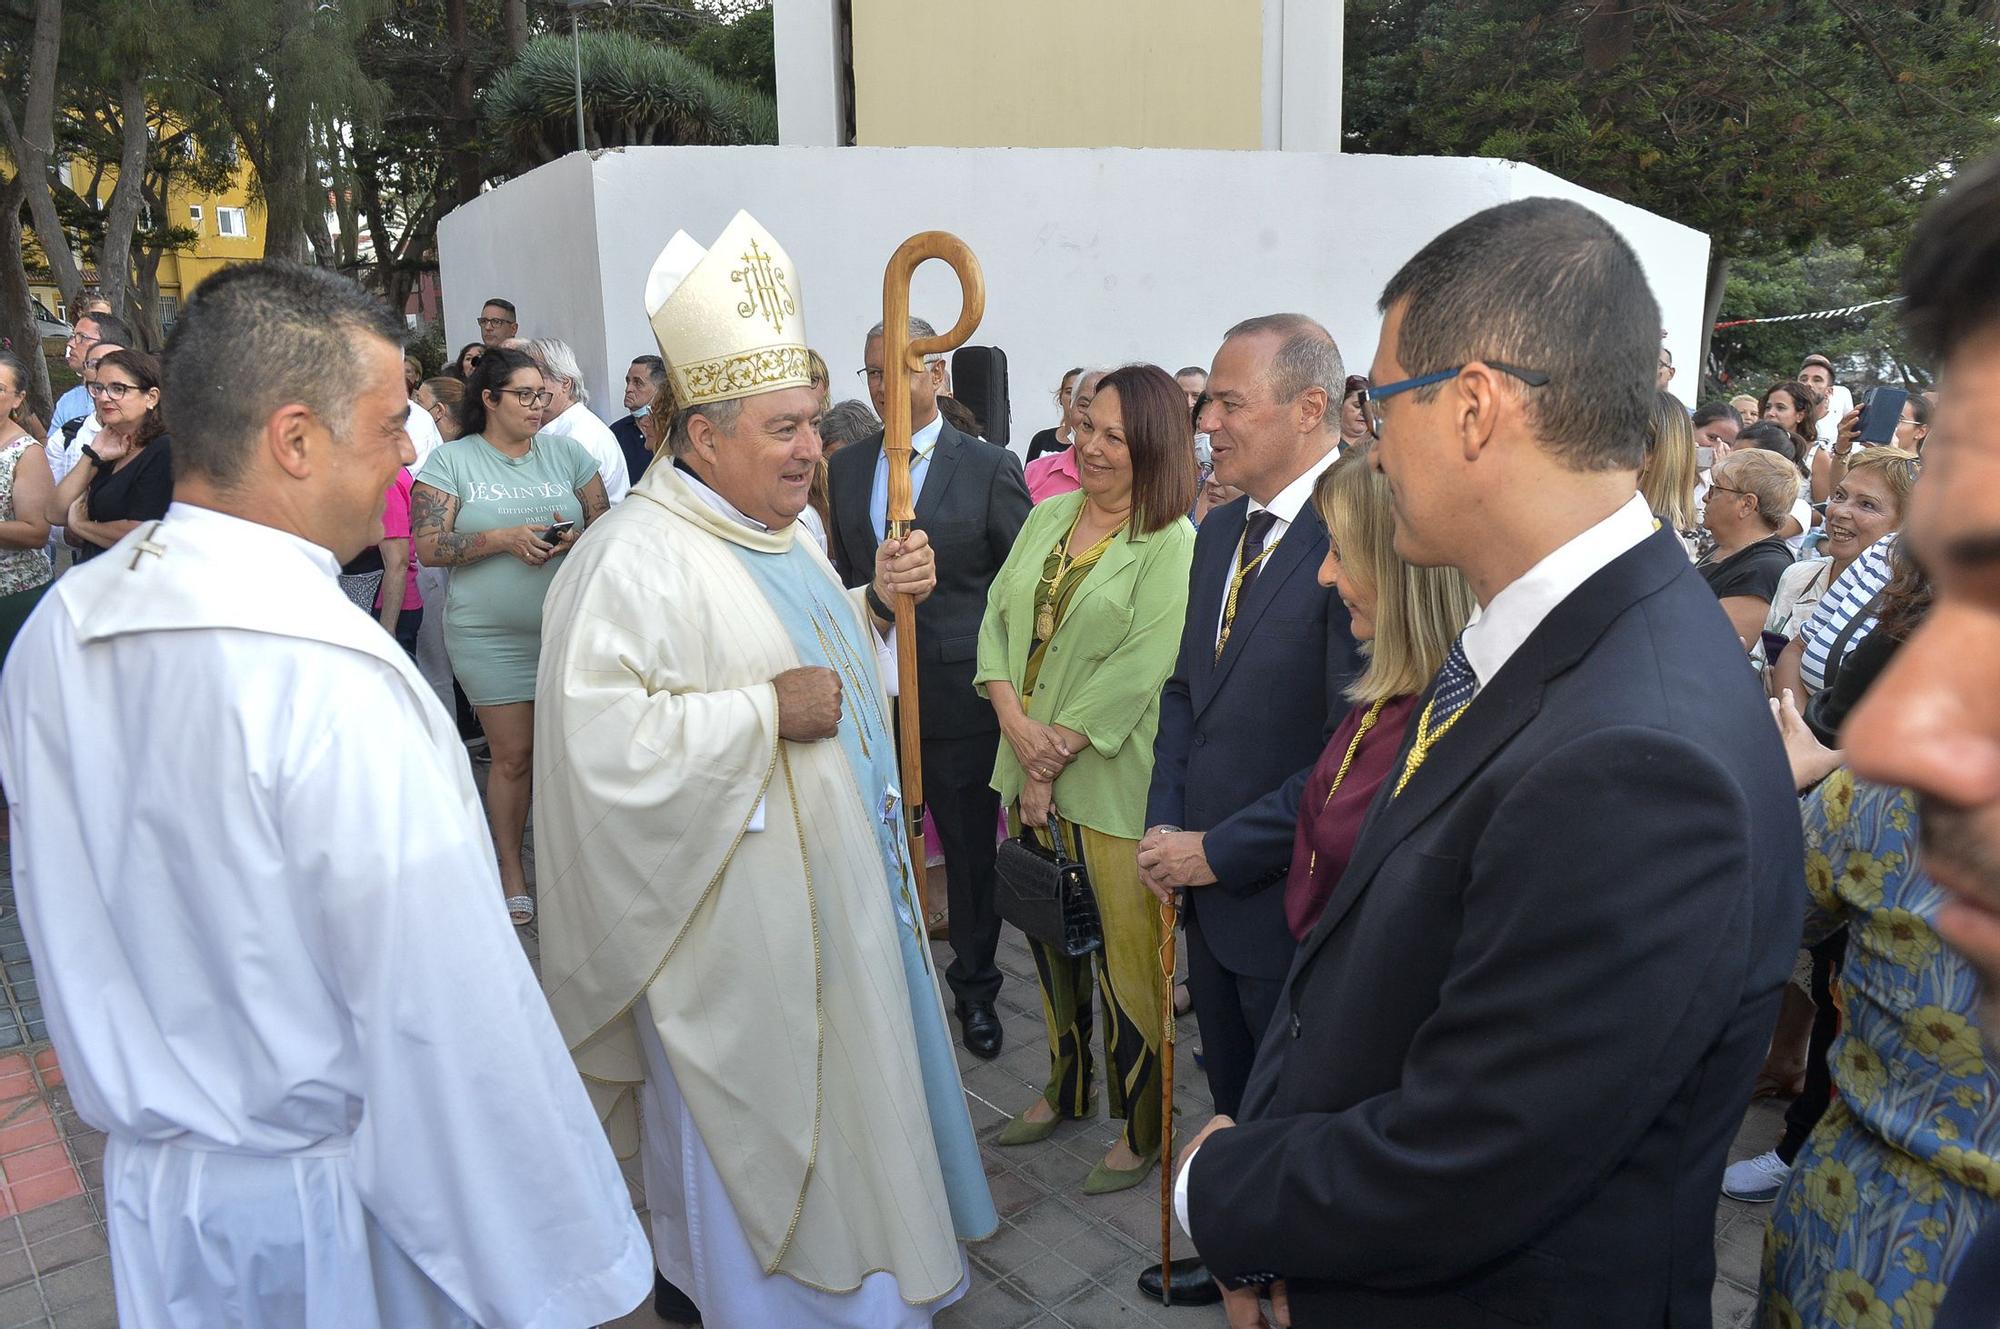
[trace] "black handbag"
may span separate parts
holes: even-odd
[[[1028,830],[1001,842],[996,855],[996,899],[999,915],[1029,937],[1074,959],[1099,949],[1103,945],[1099,914],[1085,864],[1066,856],[1060,832],[1052,816],[1050,826],[1054,849],[1042,845]]]

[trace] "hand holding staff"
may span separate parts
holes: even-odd
[[[910,375],[922,372],[926,356],[948,352],[967,341],[984,315],[983,273],[973,252],[955,235],[931,230],[910,237],[894,252],[884,276],[884,451],[888,461],[886,538],[897,541],[908,537],[914,518],[911,460]],[[899,592],[895,598],[899,683],[900,753],[912,872],[920,875],[925,864],[917,651],[914,596]],[[911,340],[909,333],[909,288],[916,267],[932,257],[946,261],[959,276],[963,303],[957,322],[943,335]]]

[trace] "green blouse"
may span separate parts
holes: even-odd
[[[1038,591],[1051,555],[1068,534],[1086,496],[1078,492],[1050,498],[1034,508],[991,586],[979,640],[975,681],[982,695],[992,680],[1013,685],[1031,718],[1082,732],[1091,744],[1057,778],[1054,802],[1065,819],[1108,835],[1135,840],[1142,835],[1162,686],[1173,670],[1183,630],[1195,531],[1184,518],[1150,535],[1115,535],[1075,586],[1064,585],[1058,626],[1042,650],[1030,685],[1029,656],[1034,646]],[[1001,741],[991,784],[1009,804],[1018,799],[1026,779],[1010,744]]]

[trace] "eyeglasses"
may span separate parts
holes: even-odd
[[[508,318],[489,318],[483,317],[475,320],[477,326],[484,328],[515,325],[515,320]]]
[[[101,337],[85,334],[80,331],[73,331],[67,340],[67,344],[73,344],[85,346],[94,345],[103,340]]]
[[[87,394],[93,397],[107,397],[113,400],[121,400],[129,394],[141,390],[136,384],[100,380],[87,384]]]
[[[871,384],[883,380],[885,376],[885,370],[880,368],[872,369],[865,368],[856,371],[857,375]],[[944,363],[943,356],[929,356],[923,360],[923,372],[927,373],[933,367]]]
[[[513,396],[524,407],[545,406],[552,402],[554,394],[550,391],[524,388],[505,388],[498,391],[503,395]]]
[[[1468,365],[1454,367],[1375,388],[1364,388],[1362,402],[1372,437],[1379,440],[1384,419],[1380,403],[1391,397],[1447,381],[1460,375]],[[1545,386],[1552,380],[1548,374],[1515,366],[1495,360],[1486,360],[1478,362],[1518,379],[1531,387]]]

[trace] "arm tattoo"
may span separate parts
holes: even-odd
[[[428,537],[432,542],[432,557],[424,561],[433,566],[452,566],[474,561],[491,553],[484,533],[458,533],[453,528],[459,505],[458,499],[426,484],[417,483],[412,490],[411,524],[413,542],[420,544]]]
[[[594,477],[581,489],[576,491],[576,496],[582,505],[583,511],[583,524],[586,528],[598,518],[608,511],[609,504],[602,477]]]

